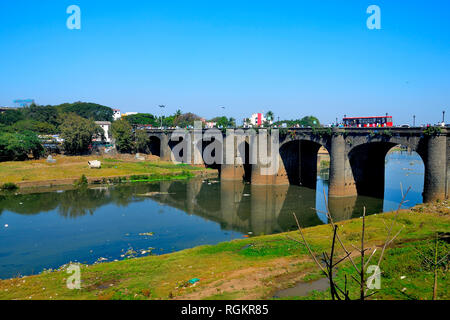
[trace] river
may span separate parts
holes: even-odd
[[[296,212],[303,227],[327,223],[326,214],[319,212],[325,210],[323,191],[327,192],[327,170],[321,170],[315,190],[297,186],[255,186],[238,182],[220,182],[216,179],[164,182],[148,184],[136,184],[92,187],[79,189],[52,188],[32,193],[24,190],[19,193],[0,194],[0,279],[39,273],[46,269],[54,269],[69,262],[91,263],[118,260],[133,256],[144,256],[150,254],[161,254],[198,246],[258,235],[276,233],[296,229],[291,212]],[[419,155],[402,152],[391,152],[386,158],[386,178],[384,200],[361,196],[329,200],[331,215],[338,221],[360,216],[365,205],[368,214],[395,210],[401,198],[400,183],[406,188],[411,185],[407,207],[422,202],[424,167]]]

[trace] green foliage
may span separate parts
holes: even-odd
[[[6,125],[8,126],[13,124],[23,119],[24,119],[23,113],[17,110],[8,110],[0,114],[0,124]]]
[[[117,150],[121,153],[130,153],[134,149],[134,145],[132,127],[128,121],[124,119],[120,119],[120,120],[113,122],[111,128],[112,135],[115,140]]]
[[[323,138],[321,137],[331,136],[332,134],[332,128],[328,127],[329,128],[322,128],[312,127],[312,134],[314,135]]]
[[[31,131],[35,132],[39,134],[54,134],[58,133],[56,126],[50,123],[32,120],[20,120],[11,126],[11,129],[16,132]]]
[[[26,160],[29,154],[32,154],[34,158],[39,158],[43,154],[44,150],[37,136],[34,132],[29,131],[25,131],[20,133],[14,132],[0,132],[0,159],[3,161]]]
[[[435,136],[441,133],[442,131],[440,127],[439,127],[429,126],[431,127],[427,127],[423,132],[424,135],[429,136]]]
[[[268,122],[269,121],[273,121],[274,119],[274,113],[272,111],[268,111],[265,116]]]
[[[84,174],[73,184],[77,187],[83,187],[88,185],[88,181],[87,178]]]
[[[160,121],[152,114],[146,113],[138,113],[138,114],[126,116],[126,120],[132,125],[139,125],[137,124],[144,125],[151,125],[157,127],[161,126],[160,125]]]
[[[185,113],[174,117],[173,125],[181,128],[185,128],[189,126],[194,126],[194,121],[201,121],[201,117],[198,116],[198,115],[191,113]]]
[[[148,147],[149,142],[149,138],[145,130],[136,130],[135,145],[137,152],[148,153],[149,149],[149,145]]]
[[[90,147],[92,143],[92,139],[94,135],[100,135],[104,134],[102,129],[91,120],[86,119],[72,113],[67,115],[64,121],[60,126],[61,130],[61,136],[64,140],[64,149],[67,154],[84,154],[88,152]]]
[[[235,119],[233,118],[228,118],[225,116],[219,116],[221,117],[216,117],[210,120],[212,122],[216,122],[216,126],[224,128],[235,127]]]
[[[274,125],[280,126],[284,123],[286,123],[288,128],[289,127],[294,127],[297,125],[305,127],[321,127],[320,121],[316,117],[312,116],[306,116],[302,118],[295,120],[288,120],[278,121],[274,123]]]
[[[19,187],[15,184],[10,182],[11,183],[6,183],[1,186],[0,189],[3,190],[9,190],[7,191],[17,190],[18,188]]]
[[[55,107],[63,113],[75,113],[81,117],[88,119],[92,119],[95,121],[113,121],[113,111],[111,108],[101,105],[93,103],[79,102],[69,103],[62,104]]]
[[[26,119],[29,120],[48,123],[54,126],[58,126],[61,122],[61,118],[59,117],[59,113],[57,107],[48,105],[49,106],[40,106],[33,104],[31,106],[20,109]]]

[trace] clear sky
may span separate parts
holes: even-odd
[[[160,113],[159,104],[166,104],[166,114],[179,109],[185,112],[190,111],[207,118],[223,114],[240,120],[254,112],[271,110],[282,119],[299,118],[306,115],[316,115],[325,124],[343,116],[393,115],[395,124],[411,123],[414,113],[418,123],[437,123],[450,105],[450,1],[379,0],[305,1],[214,1],[155,1],[129,0],[125,1],[69,0],[0,0],[0,105],[11,105],[15,98],[34,98],[38,104],[55,104],[78,101],[95,102],[128,111]],[[68,30],[66,8],[73,3],[81,8],[81,30]],[[381,8],[381,30],[368,30],[366,8],[373,3]]]

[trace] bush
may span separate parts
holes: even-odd
[[[3,184],[0,188],[2,190],[17,190],[19,188],[16,184],[12,183],[7,183]]]
[[[86,176],[84,174],[75,182],[75,186],[77,187],[81,187],[86,186],[88,185],[88,181]]]

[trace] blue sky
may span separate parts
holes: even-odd
[[[252,112],[273,110],[275,117],[291,119],[313,114],[326,124],[345,115],[359,116],[391,114],[396,124],[411,123],[414,113],[418,123],[436,123],[450,104],[450,1],[381,1],[377,0],[307,1],[149,1],[43,0],[39,1],[1,0],[0,5],[0,105],[12,105],[12,99],[33,98],[40,104],[55,104],[78,101],[95,102],[128,111],[160,113],[159,104],[166,104],[166,113],[172,113],[177,109],[193,112],[207,118],[222,114],[239,119],[250,116]],[[367,6],[377,4],[381,10],[381,30],[369,30],[366,26]],[[81,8],[81,30],[68,30],[66,8],[73,3]]]

